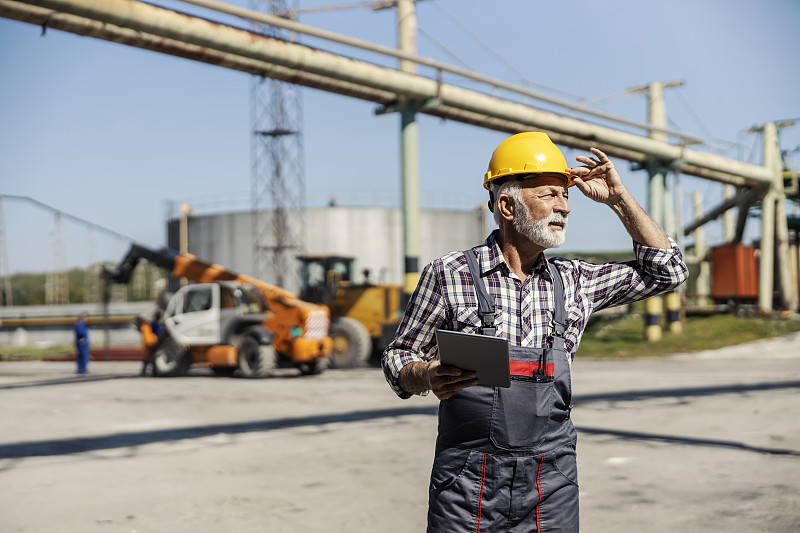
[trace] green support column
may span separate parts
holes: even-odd
[[[419,171],[419,135],[414,102],[401,102],[399,108],[401,116],[401,161],[403,204],[404,253],[404,293],[406,302],[415,289],[419,279],[420,243]],[[397,0],[398,32],[398,47],[401,51],[411,54],[416,54],[416,32],[417,28],[414,5],[414,0]],[[402,72],[416,73],[416,66],[412,61],[400,60],[399,67]]]
[[[400,109],[402,126],[401,143],[402,160],[401,164],[403,199],[404,270],[405,268],[404,291],[407,299],[413,293],[419,279],[420,228],[419,183],[418,125],[415,119],[416,115],[414,107],[405,106]]]
[[[776,205],[778,198],[775,191],[776,185],[772,185],[762,201],[762,212],[761,221],[762,225],[759,264],[759,309],[763,312],[771,312],[773,307],[774,274]],[[763,130],[763,165],[777,174],[780,167],[780,155],[777,146],[777,132],[774,124],[766,124]]]
[[[663,228],[665,220],[665,180],[666,170],[661,166],[654,163],[648,167],[649,178],[648,185],[648,211],[653,220]],[[662,337],[662,330],[661,321],[664,305],[661,296],[653,296],[645,302],[645,338],[651,342],[659,342]]]
[[[663,165],[658,162],[652,162],[648,167],[649,178],[648,183],[648,212],[652,219],[663,228],[665,228],[666,214],[666,170]],[[662,331],[661,320],[664,306],[662,296],[655,296],[648,299],[645,303],[645,338],[651,342],[658,342],[662,337]],[[666,117],[663,96],[663,83],[655,82],[647,86],[649,123],[653,126],[664,128]],[[666,140],[666,134],[651,130],[650,137],[657,140]]]

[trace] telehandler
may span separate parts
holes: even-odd
[[[203,261],[190,254],[167,249],[155,251],[134,243],[121,262],[114,269],[104,268],[100,276],[108,283],[127,284],[136,265],[143,259],[168,270],[175,278],[185,278],[193,282],[182,287],[173,294],[165,304],[164,315],[165,334],[158,338],[153,333],[148,320],[140,320],[138,325],[146,348],[151,355],[154,375],[173,376],[184,375],[192,364],[208,366],[218,374],[233,374],[237,369],[244,377],[261,377],[270,375],[280,365],[294,365],[304,374],[316,374],[328,369],[333,342],[328,335],[330,313],[327,307],[303,301],[287,291],[251,277],[233,272],[222,266]]]

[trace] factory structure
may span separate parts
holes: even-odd
[[[304,254],[351,256],[355,261],[356,276],[368,271],[371,282],[401,285],[406,295],[412,291],[425,264],[436,257],[480,243],[494,224],[491,215],[478,207],[461,211],[420,209],[419,188],[419,114],[510,134],[526,131],[545,131],[558,146],[587,150],[592,146],[648,172],[648,214],[679,241],[693,236],[695,249],[689,262],[699,265],[697,293],[719,300],[747,300],[763,312],[797,309],[800,300],[796,221],[787,213],[786,198],[797,201],[800,177],[783,164],[778,133],[795,122],[769,122],[750,129],[762,137],[761,164],[750,164],[705,151],[702,139],[668,128],[663,91],[683,82],[654,82],[631,90],[648,95],[648,121],[643,123],[615,116],[416,54],[415,0],[375,2],[374,9],[392,7],[397,12],[397,49],[297,23],[292,1],[255,2],[257,9],[246,9],[209,0],[183,0],[193,6],[251,22],[251,30],[133,0],[0,0],[1,17],[206,63],[252,75],[251,141],[252,145],[251,207],[247,211],[195,215],[188,206],[167,222],[168,246],[295,292],[298,286],[296,256]],[[299,87],[320,90],[374,103],[376,114],[395,114],[399,119],[402,189],[401,208],[363,207],[302,207],[305,198],[302,138],[302,113],[295,99]],[[707,211],[697,204],[692,223],[677,227],[669,186],[679,199],[679,177],[685,174],[724,185],[724,199]],[[724,245],[722,250],[707,250],[701,227],[722,217],[726,220]],[[751,210],[759,216],[760,236],[757,248],[743,245],[743,234]],[[293,38],[297,34],[321,40],[327,44],[312,48]],[[648,315],[660,315],[659,297],[648,299]],[[65,285],[54,275],[49,293],[59,295]],[[358,58],[378,53],[388,66]],[[345,46],[353,57],[324,49]],[[715,260],[720,267],[716,273],[709,267]],[[465,79],[479,88],[464,88]]]

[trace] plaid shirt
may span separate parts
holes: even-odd
[[[674,289],[687,279],[688,271],[677,245],[671,240],[672,248],[664,250],[633,243],[636,260],[598,265],[579,260],[550,259],[560,272],[564,282],[567,320],[565,339],[568,361],[572,363],[590,314],[601,309],[637,301]],[[428,264],[423,270],[418,285],[411,298],[394,340],[383,353],[383,368],[387,381],[401,398],[411,397],[398,385],[398,376],[402,367],[414,361],[430,361],[439,356],[434,333],[438,329],[478,333],[481,324],[477,309],[477,298],[466,262],[461,252],[452,252]],[[482,245],[475,247],[483,280],[497,307],[496,323],[497,335],[518,346],[547,347],[554,306],[552,284],[543,253],[524,282],[509,270],[498,244],[498,231],[494,230]]]

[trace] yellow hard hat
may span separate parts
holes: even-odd
[[[512,136],[503,141],[494,151],[484,178],[484,188],[491,191],[491,181],[515,175],[540,174],[553,174],[558,175],[566,181],[569,188],[574,184],[572,180],[573,175],[569,173],[565,158],[556,145],[552,142],[547,134],[542,132],[524,132]]]

